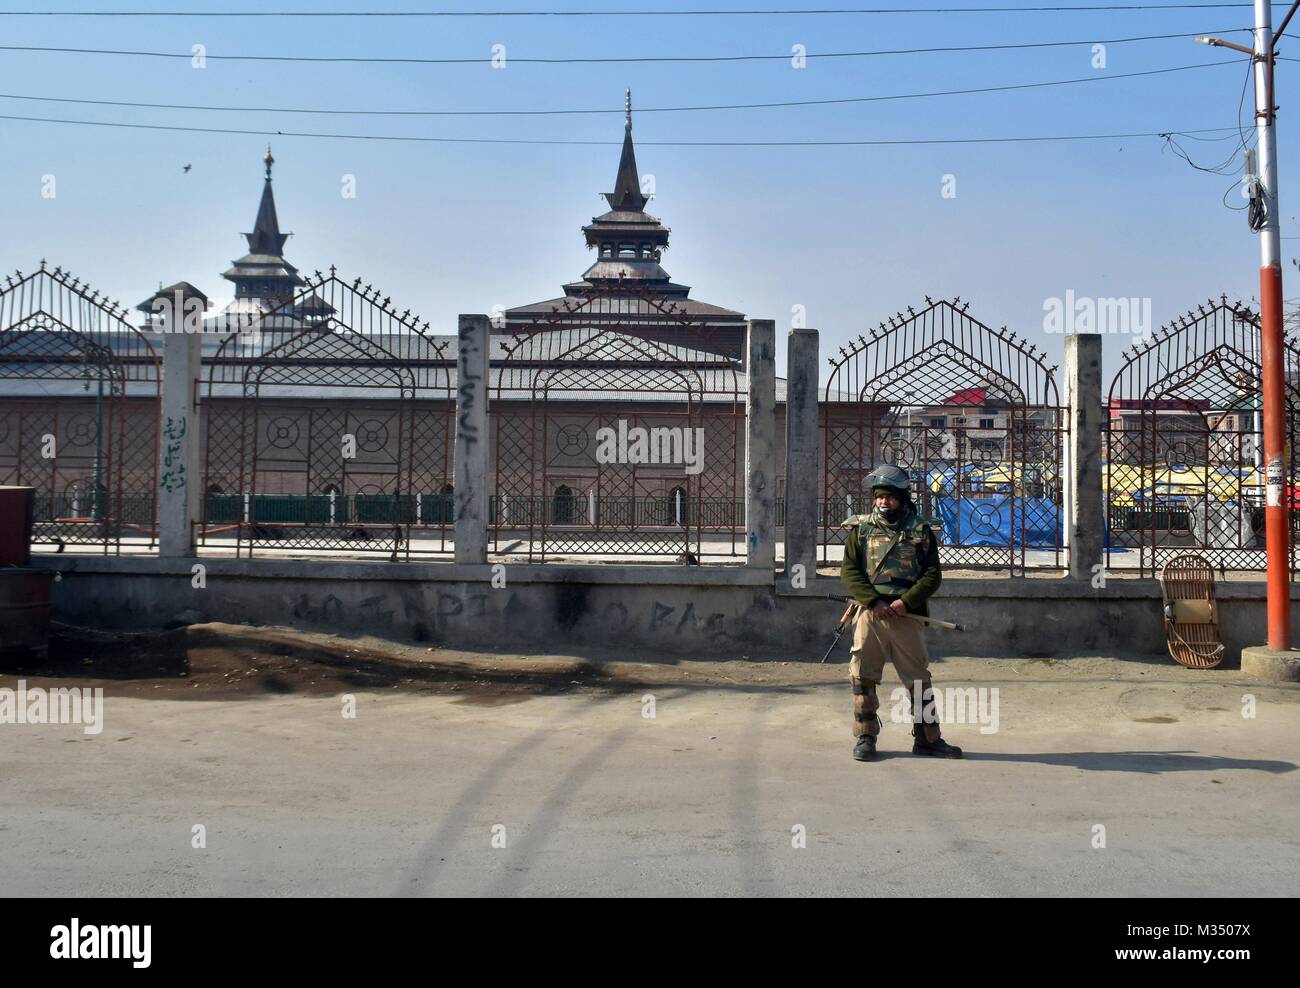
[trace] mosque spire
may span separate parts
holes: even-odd
[[[639,212],[643,211],[648,199],[641,191],[632,135],[632,100],[630,88],[626,91],[625,114],[625,133],[622,151],[616,179],[615,191],[604,195],[613,210]]]
[[[265,165],[266,175],[253,232],[244,234],[248,242],[250,253],[282,257],[288,234],[281,234],[272,189],[272,167],[275,161],[269,144],[263,159]]]

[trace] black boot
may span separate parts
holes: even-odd
[[[914,742],[912,750],[914,754],[936,757],[951,758],[962,758],[962,749],[949,744],[941,738],[934,741],[926,740],[923,724],[914,724],[913,732]]]
[[[867,734],[859,736],[853,750],[853,758],[860,761],[867,761],[874,760],[876,753],[876,736]]]

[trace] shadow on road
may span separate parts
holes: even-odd
[[[1049,765],[1077,768],[1089,771],[1134,772],[1152,774],[1186,771],[1255,770],[1278,774],[1296,770],[1297,765],[1290,762],[1259,759],[1242,759],[1204,755],[1183,751],[1121,751],[1113,752],[1001,753],[967,752],[964,759],[971,761],[1032,762]]]

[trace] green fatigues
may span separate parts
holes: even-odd
[[[850,664],[850,676],[854,697],[854,736],[879,735],[881,724],[878,716],[879,700],[877,693],[886,661],[891,661],[910,695],[918,682],[923,693],[931,688],[923,624],[901,617],[878,619],[871,614],[874,604],[902,600],[909,612],[928,616],[927,601],[942,581],[937,541],[931,529],[910,509],[892,526],[875,510],[848,533],[840,577],[859,606]],[[923,725],[927,740],[934,742],[942,735],[937,722]]]

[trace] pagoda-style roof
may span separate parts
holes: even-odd
[[[623,144],[613,192],[604,195],[611,208],[582,228],[588,247],[597,251],[597,257],[579,280],[563,285],[564,296],[507,309],[504,327],[497,329],[507,333],[526,332],[544,322],[555,324],[559,310],[572,311],[572,317],[559,316],[560,320],[619,324],[647,338],[676,345],[693,346],[734,358],[742,356],[745,333],[745,315],[735,310],[689,298],[691,287],[673,281],[661,264],[661,254],[668,246],[670,231],[658,218],[645,212],[648,197],[642,193],[632,137],[631,99],[629,90]],[[572,299],[584,300],[603,292],[606,297],[597,310],[584,303],[572,309]],[[651,298],[671,304],[675,315],[667,318],[659,307],[646,303]]]
[[[264,159],[266,174],[253,231],[244,234],[250,253],[232,262],[232,266],[221,276],[236,283],[237,290],[242,282],[270,282],[275,286],[270,295],[288,296],[294,288],[305,283],[298,273],[298,269],[284,258],[284,246],[290,234],[281,232],[272,189],[272,168],[274,161],[269,145]]]
[[[148,298],[136,306],[136,310],[148,313],[154,313],[154,303],[156,299],[162,298],[170,303],[176,298],[178,293],[182,299],[198,298],[202,302],[205,309],[209,306],[211,300],[199,289],[186,281],[181,281],[166,287],[162,287]]]

